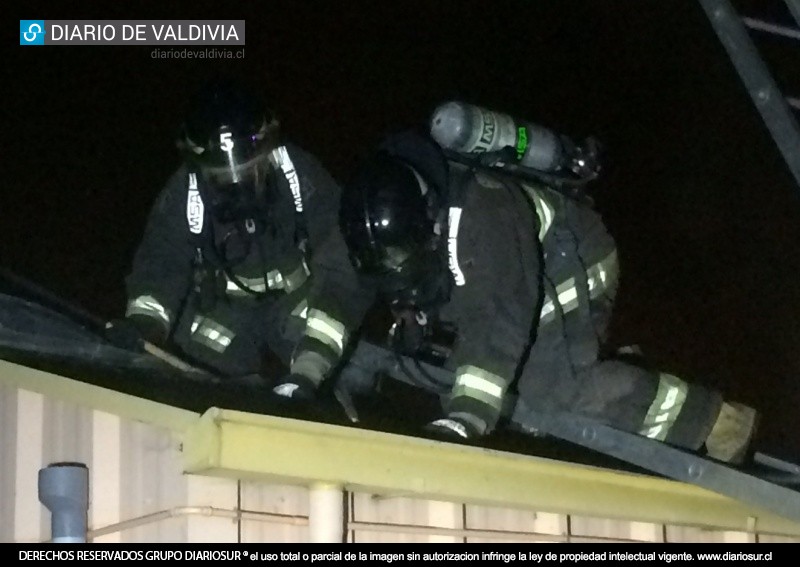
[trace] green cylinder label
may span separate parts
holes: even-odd
[[[521,161],[528,146],[528,142],[527,129],[523,126],[517,128],[517,137],[516,146],[517,160]]]

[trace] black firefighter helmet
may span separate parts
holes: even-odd
[[[236,82],[219,79],[203,87],[192,102],[181,130],[178,146],[190,167],[201,174],[213,214],[222,221],[234,221],[252,217],[253,209],[262,208],[271,198],[270,189],[274,189],[275,164],[272,153],[279,145],[279,121],[261,99]]]
[[[422,307],[441,298],[442,276],[447,277],[446,266],[439,251],[438,192],[415,168],[398,158],[383,152],[379,152],[362,164],[351,181],[343,187],[340,211],[340,228],[348,249],[350,260],[357,272],[376,287],[391,304],[412,304]]]

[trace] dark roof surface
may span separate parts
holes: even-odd
[[[422,426],[439,416],[439,401],[437,395],[391,379],[383,380],[372,396],[355,396],[354,400],[360,421],[353,425],[330,393],[323,393],[319,402],[307,407],[288,404],[272,395],[268,382],[222,379],[211,374],[183,372],[148,354],[131,353],[108,344],[88,325],[35,302],[18,296],[0,293],[0,358],[83,382],[200,413],[212,407],[315,421],[421,437],[425,437]],[[489,436],[479,444],[488,448],[631,471],[644,472],[630,465],[553,438],[534,437],[507,430]]]

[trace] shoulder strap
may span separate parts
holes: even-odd
[[[304,206],[299,177],[293,162],[285,145],[277,148],[273,151],[273,157],[280,168],[289,186],[291,192],[295,210],[295,244],[305,253],[309,253],[308,244],[308,230],[307,223],[304,212]]]
[[[446,230],[447,244],[448,267],[453,276],[455,286],[463,286],[467,283],[465,276],[458,262],[458,232],[464,205],[466,201],[467,188],[474,174],[472,169],[462,164],[451,162],[449,170],[450,183],[447,188],[448,192],[443,212],[446,211],[447,218],[442,223]]]

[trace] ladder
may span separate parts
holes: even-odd
[[[698,0],[718,38],[722,44],[781,153],[795,180],[800,189],[800,130],[792,108],[800,110],[800,98],[788,97],[782,93],[757,48],[754,39],[757,35],[748,30],[762,32],[800,40],[800,0],[785,0],[786,8],[794,21],[792,26],[785,26],[753,17],[740,16],[729,0]]]
[[[509,395],[504,413],[509,419],[509,428],[533,436],[549,436],[618,460],[667,478],[696,485],[777,514],[800,523],[800,465],[760,453],[754,454],[754,463],[746,468],[738,468],[638,435],[614,429],[594,420],[566,412],[548,414],[531,410],[522,399]],[[396,354],[390,349],[361,340],[352,354],[350,364],[343,368],[338,381],[345,391],[358,392],[375,390],[374,380],[378,374],[442,395],[454,381],[453,373],[437,366]],[[352,406],[348,413],[356,414]]]

